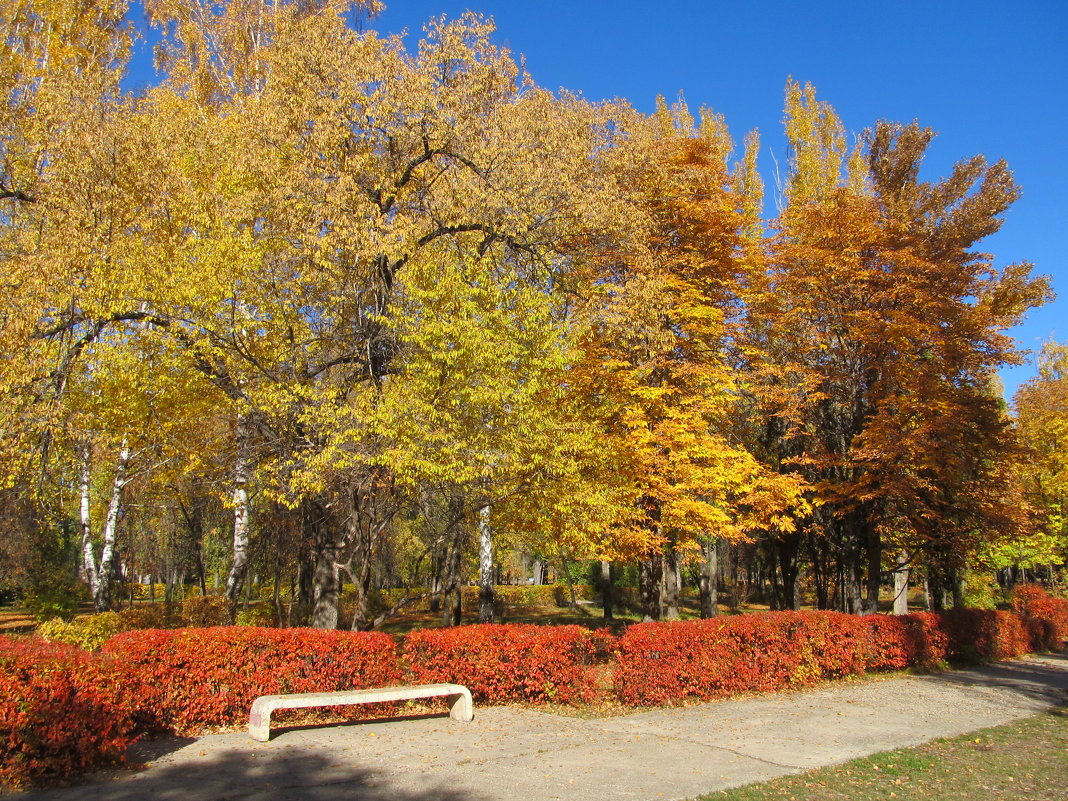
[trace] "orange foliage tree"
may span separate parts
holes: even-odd
[[[919,167],[933,132],[919,127],[880,123],[866,133],[862,146],[847,153],[844,131],[830,106],[816,100],[813,88],[788,84],[786,126],[793,153],[785,206],[768,247],[767,281],[753,297],[750,364],[763,413],[762,445],[777,461],[799,465],[815,491],[815,511],[797,523],[809,535],[820,602],[854,612],[875,611],[886,547],[903,548],[923,560],[934,583],[951,579],[972,541],[993,529],[1010,536],[1025,524],[1007,465],[1014,451],[1007,420],[992,388],[996,368],[1020,359],[1004,331],[1048,296],[1048,284],[1023,263],[996,270],[990,257],[972,250],[977,241],[999,229],[1002,215],[1020,193],[1004,163],[987,164],[980,156],[957,164],[948,178],[933,184],[918,181]]]
[[[665,604],[669,615],[677,615],[680,560],[699,551],[702,541],[717,538],[742,541],[761,529],[791,528],[794,523],[785,508],[804,508],[798,477],[766,470],[733,435],[737,396],[727,354],[741,317],[741,236],[745,221],[726,161],[732,147],[721,119],[705,111],[697,124],[682,103],[669,110],[662,101],[656,115],[636,126],[628,147],[613,155],[640,222],[636,239],[616,243],[596,260],[591,286],[597,291],[585,312],[588,323],[582,357],[574,372],[584,392],[598,399],[603,439],[619,471],[632,482],[633,504],[620,512],[612,528],[618,553],[621,545],[639,558],[640,592],[645,616],[657,620]]]

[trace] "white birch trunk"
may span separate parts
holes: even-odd
[[[249,454],[249,429],[247,415],[238,414],[236,426],[236,456],[235,461],[233,502],[234,508],[233,555],[232,566],[227,581],[225,594],[232,602],[236,602],[247,571],[249,536],[248,512]]]
[[[130,454],[127,438],[124,437],[121,446],[103,529],[103,545],[98,572],[98,580],[94,592],[94,605],[98,612],[108,610],[110,606],[110,583],[113,573],[113,560],[117,526],[121,505],[122,490],[126,483],[126,475]]]
[[[91,448],[87,443],[83,449],[82,454],[79,486],[80,494],[80,518],[82,537],[83,570],[93,596],[96,597],[98,582],[98,576],[96,568],[95,555],[91,538],[90,494],[91,478]]]
[[[479,514],[479,565],[480,569],[479,618],[480,623],[494,623],[493,557],[493,549],[491,528],[489,523],[490,505],[480,507]]]

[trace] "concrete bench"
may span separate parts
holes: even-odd
[[[284,709],[350,705],[369,703],[411,700],[423,698],[446,697],[450,707],[450,717],[456,720],[469,721],[473,720],[473,704],[470,692],[465,686],[454,684],[434,684],[331,692],[260,696],[252,703],[249,721],[249,734],[252,739],[266,743],[270,736],[270,717],[275,710]]]

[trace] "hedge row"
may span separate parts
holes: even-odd
[[[645,623],[632,626],[620,637],[617,646],[615,682],[616,695],[625,703],[647,705],[669,704],[685,699],[707,699],[754,691],[765,691],[863,671],[866,657],[864,619],[837,613],[774,612],[770,613],[704,620]]]
[[[573,703],[592,700],[594,681],[590,673],[595,656],[613,638],[606,632],[593,632],[578,626],[548,626],[505,624],[480,625],[415,631],[405,638],[404,654],[413,681],[417,683],[451,682],[465,684],[477,701],[495,703],[520,702],[540,703],[549,702]]]
[[[127,747],[134,739],[135,715],[129,704],[129,677],[119,665],[69,645],[32,638],[2,636],[0,640],[0,785],[19,787],[56,780],[120,761]]]
[[[219,725],[242,725],[257,695],[445,681],[466,684],[480,703],[591,701],[610,664],[616,698],[630,705],[658,705],[794,686],[855,673],[939,665],[954,659],[996,659],[1061,647],[1068,633],[1068,601],[1037,596],[1022,601],[1016,613],[964,609],[948,613],[858,617],[828,612],[778,612],[695,621],[636,624],[619,637],[574,626],[488,625],[417,631],[407,636],[401,652],[392,637],[379,633],[240,627],[130,631],[113,636],[98,654],[36,638],[0,637],[0,784],[18,786],[73,775],[119,759],[135,733],[163,729],[189,734]]]
[[[340,690],[395,685],[401,681],[396,643],[390,636],[379,632],[363,633],[309,629],[280,629],[245,627],[216,627],[212,628],[134,631],[118,634],[105,643],[103,653],[130,667],[137,680],[138,708],[159,727],[181,733],[194,733],[207,727],[246,723],[250,705],[258,695]]]
[[[828,612],[779,612],[695,621],[638,624],[629,628],[617,641],[615,691],[621,702],[638,705],[659,705],[727,696],[744,692],[769,691],[862,672],[939,667],[950,661],[1001,660],[1031,652],[1060,649],[1068,635],[1068,600],[1041,598],[1030,603],[1019,612],[972,609],[895,616],[876,615],[860,617]]]

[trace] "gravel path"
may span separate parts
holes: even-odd
[[[12,801],[355,801],[526,801],[620,799],[637,801],[678,799],[853,759],[860,756],[1005,723],[1068,702],[1068,654],[1058,654],[927,676],[905,676],[824,684],[814,689],[588,720],[511,707],[477,707],[473,723],[459,723],[444,716],[279,730],[269,743],[254,743],[243,733],[214,735],[191,740],[171,739],[148,742],[150,764],[144,770],[93,779],[71,788],[11,795]]]

